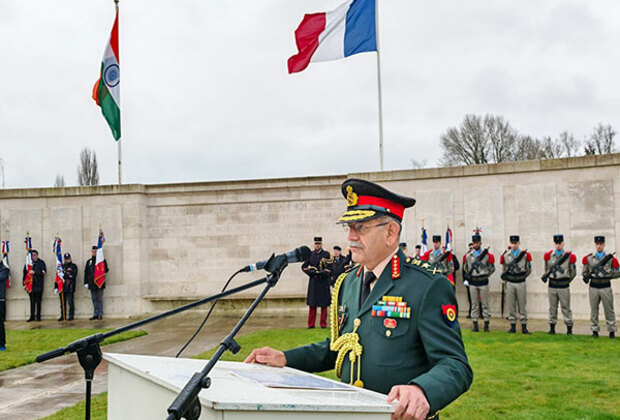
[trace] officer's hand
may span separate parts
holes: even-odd
[[[259,349],[254,349],[249,356],[245,359],[245,363],[252,363],[265,364],[271,366],[278,367],[282,367],[286,365],[286,358],[284,353],[280,351],[268,347],[264,347]]]
[[[425,395],[420,387],[416,385],[399,385],[393,387],[388,395],[387,402],[390,403],[396,399],[399,401],[394,412],[392,415],[392,420],[402,419],[405,420],[424,420],[428,415],[430,408],[430,406]]]

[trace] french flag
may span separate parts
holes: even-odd
[[[302,71],[312,62],[330,61],[339,59],[363,52],[377,51],[376,35],[375,6],[375,0],[349,0],[333,11],[310,14],[306,14],[295,32],[295,36],[298,53],[288,59],[288,72],[293,73]]]

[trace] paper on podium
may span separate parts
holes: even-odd
[[[262,385],[274,388],[292,388],[303,389],[326,390],[334,390],[349,391],[353,390],[349,386],[329,380],[324,379],[320,377],[312,375],[303,375],[296,372],[287,371],[275,372],[255,372],[246,370],[230,369],[232,373],[240,377],[249,379]]]

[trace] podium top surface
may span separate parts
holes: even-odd
[[[201,391],[199,395],[202,405],[216,410],[281,411],[359,412],[393,413],[395,405],[386,403],[387,395],[359,388],[290,368],[278,368],[261,365],[219,361],[209,375],[212,381],[211,388]],[[200,372],[206,364],[205,360],[109,353],[105,353],[103,358],[112,364],[178,393],[195,372]]]

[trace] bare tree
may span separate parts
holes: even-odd
[[[508,121],[501,116],[496,116],[488,114],[484,118],[484,122],[485,134],[487,138],[491,153],[490,160],[497,163],[506,161],[510,161],[514,159],[514,153],[518,134],[516,130],[511,127]]]
[[[57,188],[65,187],[66,185],[63,175],[57,174],[55,180],[54,187]]]
[[[413,169],[421,169],[426,167],[428,162],[426,159],[422,160],[412,159],[414,158],[410,159],[412,166]]]
[[[541,141],[537,139],[527,135],[519,135],[516,141],[515,151],[513,156],[515,161],[526,160],[534,160],[541,159],[545,156],[541,145]]]
[[[563,149],[562,156],[570,157],[577,156],[580,148],[580,141],[576,140],[573,134],[566,131],[564,131],[559,134],[558,141],[561,145]]]
[[[563,156],[564,149],[563,146],[558,139],[553,139],[549,136],[547,136],[542,138],[541,143],[542,159],[552,159],[564,157]]]
[[[486,137],[482,118],[475,115],[466,115],[460,128],[453,127],[447,130],[440,138],[440,142],[443,150],[441,162],[444,166],[460,165],[481,164],[488,163],[488,138]]]
[[[96,153],[85,147],[80,153],[80,162],[78,166],[78,184],[82,186],[91,186],[98,185],[99,183],[98,165],[97,164]]]
[[[585,141],[584,152],[587,155],[598,155],[614,153],[615,151],[615,136],[617,133],[609,124],[605,126],[600,122],[595,128],[589,139]]]

